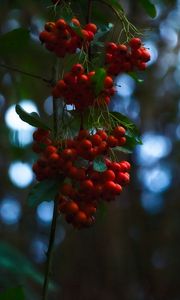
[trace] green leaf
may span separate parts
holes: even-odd
[[[25,55],[25,50],[26,50],[28,46],[30,41],[30,37],[29,30],[28,30],[24,28],[20,28],[11,31],[5,34],[0,36],[0,53],[1,55],[7,57],[9,54],[11,57],[18,54],[18,56]]]
[[[94,170],[99,172],[103,172],[107,170],[107,167],[105,163],[104,158],[103,156],[98,156],[93,162],[93,168]]]
[[[111,6],[115,9],[121,12],[123,12],[123,9],[119,2],[119,0],[106,0],[103,2],[105,2]]]
[[[5,291],[4,292],[0,294],[0,300],[25,300],[25,296],[22,288],[21,287],[18,287],[14,288],[10,288]]]
[[[83,36],[82,32],[81,31],[81,27],[80,26],[76,26],[74,23],[70,22],[69,25],[78,36],[82,38]]]
[[[155,18],[157,14],[156,8],[154,4],[149,0],[139,0],[140,5],[144,8],[146,12],[150,17]]]
[[[117,151],[118,152],[128,153],[132,153],[133,151],[127,147],[125,146],[119,146],[115,147],[111,150],[115,152]]]
[[[95,71],[95,75],[91,78],[92,83],[94,87],[95,94],[96,96],[100,94],[99,93],[103,90],[104,86],[104,82],[106,75],[106,70],[103,68],[99,68]]]
[[[43,123],[43,122],[39,116],[36,112],[28,113],[19,105],[17,103],[16,108],[16,112],[19,116],[21,119],[22,120],[30,125],[38,128],[42,128],[48,130],[50,129],[47,125]]]
[[[99,39],[103,37],[108,33],[109,33],[114,26],[112,23],[108,23],[107,25],[104,24],[99,26],[98,30],[94,37],[92,44],[94,44],[101,47],[104,47],[104,43],[99,41]]]
[[[128,153],[132,152],[133,148],[138,144],[142,144],[139,131],[135,124],[127,117],[122,114],[118,112],[110,112],[111,122],[112,120],[112,125],[116,126],[121,125],[125,127],[126,129],[126,143],[123,147],[122,145],[123,151],[124,152]],[[128,152],[129,150],[130,152]],[[122,149],[121,150],[122,152]]]
[[[30,279],[37,283],[41,285],[43,284],[44,276],[39,272],[25,255],[13,246],[8,244],[4,242],[0,242],[0,270],[6,269],[5,270],[10,272],[13,274],[15,274],[16,278],[23,278],[24,280],[25,276],[29,281]],[[50,287],[52,289],[56,289],[55,285],[51,282]]]
[[[139,78],[138,77],[136,73],[134,72],[128,72],[127,74],[132,78],[138,83],[140,83],[144,82],[144,80]]]
[[[61,182],[59,182],[52,180],[45,180],[36,184],[32,189],[29,194],[28,198],[28,202],[29,206],[35,206],[44,201],[53,201],[58,192]]]

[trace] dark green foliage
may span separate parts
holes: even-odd
[[[50,129],[47,125],[43,123],[43,122],[39,116],[36,112],[28,113],[19,105],[16,105],[16,111],[19,116],[21,119],[22,120],[30,125],[38,128],[42,128],[48,130]]]
[[[31,190],[28,197],[28,204],[31,206],[36,206],[40,203],[44,201],[52,201],[55,197],[57,194],[60,187],[61,182],[59,182],[52,180],[43,180],[43,181],[36,184]]]
[[[99,156],[95,158],[93,162],[93,168],[94,170],[99,172],[103,172],[107,170],[107,167],[105,163],[104,158],[103,156]]]
[[[23,290],[21,287],[18,287],[14,288],[10,288],[5,291],[4,292],[0,294],[0,300],[25,300],[25,298]]]

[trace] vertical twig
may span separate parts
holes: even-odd
[[[92,7],[92,0],[88,0],[88,4],[87,13],[86,22],[87,24],[91,22]],[[87,53],[88,51],[88,60],[91,61],[92,56],[92,52],[91,45],[89,45],[88,49]]]
[[[54,202],[53,217],[51,225],[49,242],[47,254],[47,258],[45,274],[44,282],[43,287],[42,300],[47,300],[48,298],[48,291],[49,283],[51,275],[51,271],[53,256],[53,250],[55,238],[57,224],[58,210],[58,202],[56,197],[55,196]],[[56,139],[58,135],[58,104],[57,99],[53,98],[53,120],[54,138]],[[58,61],[56,60],[54,65],[53,68],[53,79],[52,81],[54,86],[58,78]]]

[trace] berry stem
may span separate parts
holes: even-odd
[[[48,298],[48,290],[51,273],[52,262],[53,258],[53,251],[57,224],[58,210],[58,202],[56,196],[54,200],[53,218],[52,220],[50,233],[49,242],[47,254],[47,258],[45,274],[43,287],[42,300],[47,300]],[[56,139],[58,135],[58,104],[57,99],[53,98],[53,120],[54,134],[54,138]],[[56,59],[52,69],[52,84],[55,85],[58,79],[59,71],[59,64],[58,59]]]
[[[43,81],[44,82],[51,84],[52,83],[51,80],[49,80],[45,78],[44,78],[41,76],[37,75],[24,71],[18,69],[18,68],[10,66],[4,64],[0,64],[0,67],[6,69],[10,71],[16,72],[21,74],[24,75],[31,77],[35,79],[39,79]]]

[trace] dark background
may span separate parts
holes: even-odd
[[[180,0],[175,1],[155,1],[158,13],[155,19],[149,18],[136,1],[125,1],[124,6],[131,22],[144,31],[144,45],[150,49],[152,56],[147,72],[139,75],[145,82],[138,84],[125,74],[118,78],[120,86],[118,90],[119,96],[115,96],[111,108],[128,115],[139,127],[142,135],[143,146],[138,146],[132,155],[126,156],[132,163],[131,182],[117,201],[107,205],[107,209],[98,213],[97,222],[92,228],[78,231],[59,219],[56,241],[56,248],[54,258],[52,292],[51,299],[76,300],[118,299],[127,300],[180,300],[180,210],[179,187],[180,170],[179,166],[180,156],[179,152],[180,134],[179,118],[180,114],[180,43],[179,39],[180,23]],[[20,121],[14,111],[14,103],[19,103],[30,112],[36,110],[46,119],[51,112],[50,88],[43,82],[0,67],[0,151],[0,261],[0,290],[22,284],[26,292],[27,299],[40,299],[42,281],[52,212],[52,202],[46,200],[37,207],[31,208],[27,205],[27,196],[33,183],[32,165],[36,158],[31,149],[33,128]],[[40,46],[37,34],[42,30],[45,20],[50,20],[54,13],[48,1],[0,1],[0,62],[47,78],[51,78],[51,68],[54,57]],[[30,41],[24,31],[9,43],[10,38],[1,38],[4,34],[20,27],[31,30]],[[104,16],[111,17],[104,7]]]

